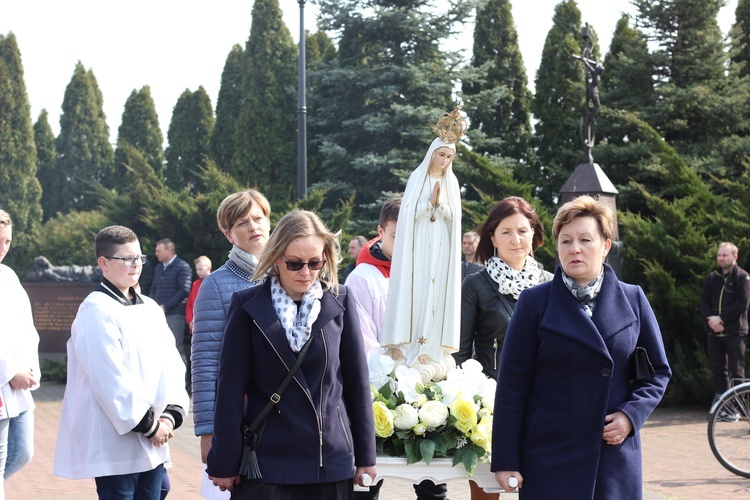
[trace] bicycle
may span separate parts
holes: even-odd
[[[737,475],[750,478],[750,382],[744,382],[729,389],[712,405],[708,419],[708,438],[711,449],[718,461],[727,469]]]

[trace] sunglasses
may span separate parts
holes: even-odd
[[[316,271],[322,269],[326,263],[326,259],[318,260],[314,260],[307,262],[303,262],[287,261],[285,257],[282,254],[282,259],[286,266],[287,270],[292,271],[301,271],[306,264],[310,271]]]

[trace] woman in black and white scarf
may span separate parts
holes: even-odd
[[[553,274],[541,269],[532,254],[543,243],[543,228],[533,206],[520,197],[508,197],[497,203],[491,210],[486,220],[478,229],[480,240],[474,261],[486,264],[484,269],[466,277],[462,284],[461,331],[460,349],[454,356],[458,365],[472,357],[480,362],[486,375],[495,379],[505,333],[518,297],[525,289],[550,280]]]

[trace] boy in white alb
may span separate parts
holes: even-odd
[[[131,498],[159,500],[164,468],[170,465],[168,441],[186,417],[189,399],[185,389],[185,368],[161,309],[152,299],[138,294],[135,289],[145,259],[135,233],[122,226],[110,226],[99,231],[95,244],[97,262],[103,272],[103,281],[81,304],[71,329],[71,337],[67,344],[68,376],[59,427],[53,473],[72,479],[95,478],[99,499]]]
[[[376,351],[383,352],[380,345],[380,339],[388,293],[392,253],[401,201],[401,197],[395,197],[388,200],[382,205],[378,229],[378,236],[365,244],[358,257],[357,265],[347,278],[346,286],[357,305],[360,324],[365,346],[365,351],[368,358]]]

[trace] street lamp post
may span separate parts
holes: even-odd
[[[298,165],[298,186],[297,193],[300,200],[305,197],[307,189],[307,129],[306,82],[306,53],[304,19],[304,7],[307,0],[298,0],[300,11],[299,56],[299,67],[298,72],[299,76],[298,93],[298,145],[297,149]]]

